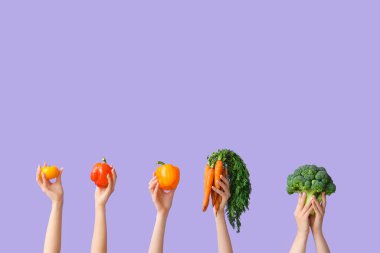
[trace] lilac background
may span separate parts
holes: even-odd
[[[146,252],[154,223],[155,211],[147,189],[147,183],[158,159],[178,165],[181,169],[181,180],[167,225],[165,252],[216,252],[216,237],[212,213],[201,213],[203,172],[206,156],[218,148],[228,147],[238,152],[245,160],[251,172],[253,188],[251,210],[243,216],[241,234],[230,231],[235,252],[287,252],[296,230],[293,213],[297,198],[285,192],[286,176],[302,163],[313,163],[326,166],[337,185],[337,193],[330,198],[324,226],[327,239],[333,252],[372,252],[377,249],[379,220],[378,190],[379,176],[379,58],[379,1],[235,1],[228,3],[217,1],[164,2],[84,1],[0,1],[0,89],[1,131],[0,150],[3,157],[1,175],[0,241],[2,252],[42,252],[43,240],[51,204],[37,186],[34,179],[36,165],[45,161],[63,166],[65,170],[63,178],[65,197],[62,252],[89,252],[94,214],[93,205],[94,186],[88,178],[92,164],[104,156],[118,168],[119,178],[116,191],[108,205],[109,252]],[[313,241],[309,240],[308,252],[315,252]]]

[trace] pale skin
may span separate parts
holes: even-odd
[[[46,179],[45,174],[41,172],[41,168],[39,164],[36,173],[36,179],[37,183],[41,189],[48,197],[51,200],[52,204],[50,215],[45,237],[44,246],[44,253],[59,253],[61,249],[62,218],[62,214],[64,194],[61,178],[64,169],[60,169],[59,175],[53,183]],[[46,163],[43,165],[46,166]]]
[[[217,233],[218,251],[220,253],[232,253],[233,251],[231,242],[226,223],[224,210],[230,196],[229,183],[228,179],[222,175],[220,177],[219,184],[221,187],[221,189],[217,189],[216,187],[212,186],[212,190],[222,197],[222,200],[218,210],[214,209],[214,213]]]
[[[106,205],[111,195],[114,191],[116,183],[117,175],[115,169],[112,169],[112,175],[108,174],[107,176],[108,182],[108,186],[105,188],[101,188],[96,186],[95,195],[95,216],[94,229],[91,247],[91,253],[107,253],[107,235],[106,212]]]
[[[289,253],[305,253],[307,241],[310,229],[311,229],[314,239],[316,247],[317,253],[330,253],[330,251],[322,231],[322,225],[325,212],[326,208],[326,194],[322,192],[322,201],[323,202],[319,203],[314,196],[310,202],[305,205],[306,198],[306,194],[304,193],[299,195],[298,203],[294,215],[296,220],[297,226],[297,233],[292,246]],[[310,215],[313,210],[316,215]]]
[[[167,191],[162,190],[159,186],[157,177],[154,174],[153,177],[150,181],[148,187],[151,194],[152,200],[156,208],[157,212],[156,216],[156,220],[152,236],[149,248],[149,253],[162,253],[163,251],[164,238],[166,223],[170,209],[172,205],[175,190]]]

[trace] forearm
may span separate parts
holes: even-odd
[[[91,249],[91,253],[106,253],[107,251],[107,236],[106,215],[106,209],[104,205],[96,205],[95,208],[95,216],[94,229],[92,242]]]
[[[313,231],[313,235],[315,243],[317,253],[330,253],[330,251],[327,243],[322,232],[323,231]]]
[[[162,253],[163,251],[164,238],[166,223],[168,215],[168,213],[159,214],[159,212],[156,217],[156,220],[153,233],[152,235],[151,242],[149,248],[149,253]]]
[[[217,233],[218,251],[220,253],[232,253],[233,251],[231,242],[226,223],[224,211],[219,211],[215,219]]]
[[[44,245],[44,253],[59,253],[61,248],[61,235],[62,221],[62,217],[63,201],[53,201],[48,225],[47,228]]]
[[[297,234],[295,238],[292,246],[290,250],[290,253],[304,253],[306,252],[306,248],[308,236],[308,232],[297,232]]]

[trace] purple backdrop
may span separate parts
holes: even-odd
[[[89,252],[93,226],[93,185],[88,178],[92,165],[104,155],[117,168],[119,176],[117,188],[108,205],[109,252],[147,252],[156,212],[146,188],[157,159],[173,163],[181,168],[181,178],[167,226],[165,252],[216,252],[216,235],[212,213],[201,213],[203,170],[207,155],[218,148],[232,148],[244,158],[250,170],[253,187],[250,211],[243,215],[241,234],[230,231],[235,252],[287,252],[296,230],[293,214],[297,196],[288,196],[285,190],[286,176],[299,165],[313,163],[325,166],[337,184],[337,193],[330,198],[324,226],[326,236],[333,252],[372,252],[378,247],[379,205],[374,201],[378,193],[379,165],[379,84],[379,1],[274,1],[222,3],[218,1],[164,2],[133,2],[115,1],[103,3],[88,1],[0,1],[0,14],[1,153],[2,158],[0,223],[1,252],[41,252],[51,204],[35,184],[35,167],[44,161],[65,167],[63,178],[65,193],[62,252]],[[313,241],[309,240],[308,252],[315,252]]]

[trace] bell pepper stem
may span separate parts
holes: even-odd
[[[105,163],[107,163],[105,156],[104,158],[103,156],[102,161]]]
[[[165,165],[165,163],[161,161],[157,161],[157,164],[161,165]]]

